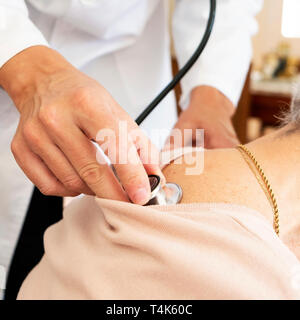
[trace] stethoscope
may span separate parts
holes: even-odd
[[[210,37],[214,24],[216,12],[216,0],[210,0],[210,11],[208,20],[205,32],[199,45],[193,54],[183,67],[179,71],[171,81],[153,100],[135,120],[139,126],[147,117],[166,96],[173,89],[192,67],[198,59],[202,53],[206,46]],[[180,202],[182,198],[183,193],[181,188],[178,184],[172,183],[168,183],[162,188],[160,181],[160,177],[155,175],[149,175],[149,181],[151,189],[151,196],[150,201],[145,205],[167,205],[176,204]]]
[[[216,12],[216,0],[210,0],[210,11],[208,20],[205,32],[200,43],[193,54],[183,67],[181,68],[175,76],[170,82],[153,100],[135,120],[139,126],[146,118],[156,107],[166,96],[179,82],[186,74],[196,62],[202,53],[206,46],[210,37],[214,24]]]

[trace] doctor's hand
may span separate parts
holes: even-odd
[[[182,112],[175,127],[181,130],[188,129],[193,129],[193,133],[190,137],[181,142],[186,145],[192,145],[195,141],[195,129],[204,129],[204,147],[208,149],[221,148],[230,148],[239,144],[239,142],[232,123],[231,119],[235,111],[235,109],[231,101],[215,88],[207,86],[200,86],[195,88],[192,92],[189,106],[186,110]],[[174,145],[178,142],[172,140],[167,142],[166,148],[175,148],[180,146]]]
[[[27,176],[39,189],[44,195],[74,196],[82,193],[95,195],[99,197],[125,201],[129,199],[136,204],[144,204],[150,199],[150,188],[147,174],[155,174],[163,176],[157,163],[149,163],[145,156],[143,151],[150,146],[156,151],[149,141],[136,124],[101,85],[72,66],[57,52],[49,48],[41,46],[35,46],[21,52],[9,60],[0,70],[0,85],[6,90],[13,100],[20,113],[20,121],[11,148],[17,162]],[[119,180],[114,175],[110,167],[102,161],[101,153],[96,153],[96,148],[91,141],[96,141],[100,144],[98,136],[102,129],[115,133],[116,141],[101,140],[101,144],[105,143],[110,157],[109,150],[113,150],[116,161],[115,167]],[[128,134],[126,138],[127,143],[119,148],[120,144],[119,125],[121,120],[126,124]],[[118,161],[122,156],[123,162]]]

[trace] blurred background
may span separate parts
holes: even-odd
[[[264,7],[257,17],[259,28],[258,32],[253,39],[253,59],[239,104],[233,120],[238,135],[242,143],[250,141],[273,130],[279,123],[278,116],[290,106],[292,95],[296,88],[295,82],[300,81],[300,0],[264,0]],[[178,69],[175,55],[173,57],[173,66],[174,74]],[[180,86],[176,91],[177,100],[180,95]],[[174,1],[170,0],[170,10],[172,11]]]

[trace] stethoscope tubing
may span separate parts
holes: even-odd
[[[156,107],[166,96],[170,91],[174,89],[174,88],[186,74],[199,58],[206,46],[211,35],[213,28],[215,20],[216,12],[216,0],[210,0],[210,11],[208,20],[205,32],[200,43],[197,48],[193,54],[187,62],[178,72],[170,82],[153,100],[143,111],[135,120],[138,125],[140,125]]]

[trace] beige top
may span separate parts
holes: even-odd
[[[66,208],[63,220],[48,229],[45,234],[45,254],[41,261],[29,275],[23,284],[18,299],[300,299],[300,263],[294,255],[275,234],[272,227],[260,213],[242,206],[223,204],[182,204],[171,206],[159,206],[143,207],[133,204],[87,197],[75,200]]]

